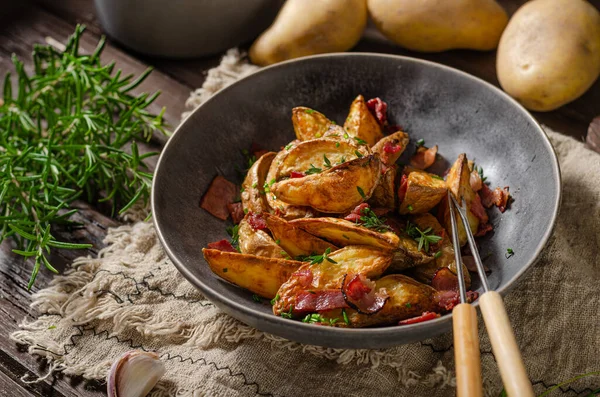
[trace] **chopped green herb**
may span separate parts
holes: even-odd
[[[317,132],[315,135],[316,138],[319,138],[323,135],[321,133]]]
[[[431,226],[423,231],[410,222],[408,222],[405,230],[408,235],[418,242],[418,248],[419,252],[423,247],[425,252],[429,252],[430,244],[434,244],[440,241],[443,238],[434,234],[433,234]]]
[[[322,169],[320,168],[315,167],[313,164],[310,164],[311,167],[306,171],[305,172],[306,175],[308,175],[320,173],[322,172]]]
[[[228,271],[228,269],[226,268],[224,268],[222,269],[223,273],[227,273]]]
[[[385,224],[386,218],[380,218],[369,208],[364,208],[361,212],[362,216],[360,217],[361,225],[366,228],[373,229],[378,232],[383,233],[390,231],[392,231],[392,229],[389,225]]]
[[[275,305],[276,302],[280,299],[280,295],[278,294],[270,301],[271,305]]]
[[[482,182],[484,182],[488,179],[484,175],[482,167],[477,168],[474,164],[474,169],[477,170],[478,173]]]
[[[412,306],[410,302],[409,302],[404,305],[408,308],[411,308]]]
[[[251,185],[253,189],[254,188],[257,188],[258,187],[258,183],[256,182],[255,182]]]
[[[310,262],[309,265],[319,264],[326,260],[331,263],[338,263],[332,259],[328,256],[331,252],[331,248],[327,248],[323,254],[321,255],[312,255],[304,257],[301,260],[305,262]]]
[[[333,120],[331,120],[331,124],[336,125],[338,124]]]
[[[408,205],[407,208],[409,211],[413,211],[413,209],[412,205]]]
[[[349,137],[348,133],[344,133],[343,137],[345,138],[343,139],[348,139]]]
[[[254,294],[253,293],[252,299],[256,302],[261,302],[261,298],[258,295]]]
[[[244,192],[245,190],[244,186],[243,188],[242,186],[240,189],[240,194]]]
[[[306,108],[305,113],[310,114],[316,113],[315,112],[315,110],[311,109],[307,109]]]
[[[327,321],[319,314],[317,313],[313,313],[305,316],[302,322],[309,323],[319,323]]]
[[[290,150],[294,145],[290,143],[291,144],[289,144],[285,146],[285,150]]]
[[[55,329],[56,329],[56,325],[50,325],[48,328],[48,330]]]
[[[348,235],[343,234],[342,236],[347,239],[350,240],[350,237],[346,236]]]
[[[287,252],[282,250],[281,252],[280,250],[280,254],[283,256],[285,257],[283,258],[290,259],[289,253],[288,255]]]
[[[293,305],[290,305],[289,312],[283,312],[281,313],[281,317],[289,319],[293,318],[292,317]]]
[[[357,149],[355,152],[355,153],[358,158],[362,158],[363,156],[362,152],[361,154]]]
[[[350,324],[348,317],[346,313],[345,309],[342,309],[342,314],[344,322],[348,325]]]
[[[343,164],[346,160],[345,156],[342,156],[337,164]]]
[[[357,190],[360,195],[363,199],[366,199],[366,196],[363,190],[360,186],[357,186]]]
[[[353,137],[357,142],[360,145],[367,145],[367,142],[362,139],[361,139],[357,137]]]
[[[248,208],[244,208],[243,212],[244,210],[244,214],[247,214],[249,212]]]
[[[433,179],[444,180],[442,177],[435,174],[431,174],[431,176]]]
[[[280,239],[278,239],[274,242],[278,245],[280,245]]]
[[[434,254],[434,258],[437,259],[441,257],[442,255],[442,251],[438,251]]]
[[[424,139],[419,139],[416,143],[417,147],[419,147],[424,146],[425,142]]]
[[[235,225],[231,227],[227,227],[226,230],[227,234],[231,237],[231,244],[234,248],[240,252],[239,245],[239,225]]]
[[[331,168],[332,166],[330,161],[324,153],[323,155],[324,163],[327,168]]]
[[[340,146],[340,142],[336,142],[335,145],[336,148],[339,148]]]
[[[507,259],[513,256],[514,254],[514,252],[512,248],[507,248],[507,252],[506,252],[505,256]]]
[[[275,182],[276,181],[274,177],[271,181],[267,182],[265,182],[263,186],[265,194],[270,192],[270,188]]]

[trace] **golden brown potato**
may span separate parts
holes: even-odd
[[[391,166],[395,164],[402,154],[410,142],[409,136],[404,132],[398,131],[380,139],[372,148],[373,153],[378,153],[383,163],[387,166]]]
[[[297,139],[302,140],[300,141],[310,140],[323,137],[325,134],[333,124],[325,115],[315,110],[305,107],[296,107],[292,109],[292,122]]]
[[[276,171],[275,179],[279,180],[284,177],[289,177],[292,171],[299,172],[304,172],[315,167],[321,170],[326,170],[331,167],[357,158],[357,149],[361,156],[370,154],[367,147],[360,148],[347,142],[328,138],[321,138],[303,141],[288,150],[285,149],[287,154],[281,160]]]
[[[345,213],[351,211],[359,204],[371,197],[381,175],[381,164],[378,155],[370,155],[340,164],[320,173],[310,175],[300,178],[293,178],[276,182],[269,190],[280,200],[291,205],[308,206],[318,211],[329,213]]]
[[[426,253],[422,250],[418,250],[418,243],[411,237],[402,231],[398,234],[399,240],[398,247],[394,254],[391,266],[389,270],[393,272],[398,272],[410,268],[432,262],[434,258],[431,254]]]
[[[277,316],[282,312],[288,312],[291,305],[296,305],[295,299],[298,292],[317,289],[338,290],[342,287],[343,278],[347,274],[362,275],[368,278],[376,278],[383,274],[391,262],[391,253],[386,250],[363,246],[348,246],[328,255],[331,260],[323,259],[320,263],[312,264],[305,264],[282,285],[277,294],[280,298],[273,307],[273,311]]]
[[[466,154],[462,153],[458,158],[450,170],[446,179],[447,187],[460,202],[460,196],[465,200],[467,211],[467,217],[471,230],[473,234],[477,233],[479,225],[479,219],[470,211],[471,207],[471,203],[475,200],[475,193],[471,187],[470,182],[470,171]],[[450,212],[447,197],[445,194],[439,208],[438,218],[447,231],[452,235]],[[461,218],[457,215],[456,217],[458,229],[460,246],[464,246],[467,242],[467,238]]]
[[[279,288],[303,263],[297,261],[274,258],[267,258],[237,253],[204,248],[202,251],[205,259],[214,273],[226,280],[261,296],[269,299],[275,297]]]
[[[437,271],[442,268],[449,268],[455,275],[457,272],[453,246],[448,233],[433,215],[428,214],[421,214],[410,217],[410,221],[416,225],[421,231],[431,227],[433,234],[444,237],[436,245],[436,250],[441,253],[433,260],[429,263],[410,269],[408,274],[423,283],[430,284]],[[471,279],[467,268],[463,264],[463,272],[466,286],[469,288],[471,284]]]
[[[343,219],[333,218],[321,217],[312,219],[297,219],[289,223],[304,230],[311,234],[327,240],[339,246],[359,245],[363,245],[385,249],[392,250],[396,249],[399,244],[399,237],[392,232],[380,233]]]
[[[294,258],[301,255],[309,255],[322,253],[328,248],[332,251],[336,251],[338,247],[317,237],[312,235],[287,221],[274,215],[264,214],[267,225],[272,234],[274,239],[278,242],[279,246],[287,252],[290,256]]]
[[[269,171],[265,180],[269,182],[269,191],[264,194],[269,208],[269,212],[273,213],[274,212],[288,220],[292,219],[315,216],[315,212],[312,208],[292,205],[286,203],[277,198],[271,190],[272,184],[270,183],[276,181],[276,175],[277,169],[282,160],[287,154],[285,149],[277,153],[270,166]],[[262,192],[264,192],[264,186],[263,184]]]
[[[397,172],[397,166],[390,166],[380,178],[377,186],[368,202],[371,207],[395,208],[395,196],[396,192],[395,185],[395,180]]]
[[[272,162],[276,155],[276,152],[268,152],[263,155],[250,167],[242,184],[241,200],[245,212],[250,212],[261,213],[268,210],[268,205],[265,199],[265,195],[261,192],[268,172]]]
[[[446,194],[447,190],[445,181],[441,178],[433,174],[428,173],[424,171],[416,170],[408,174],[406,193],[400,204],[399,209],[400,214],[409,214],[425,213],[429,211],[439,203]]]
[[[376,281],[376,290],[384,288],[389,296],[388,300],[380,311],[370,315],[358,313],[356,310],[349,308],[344,309],[348,319],[348,324],[345,323],[341,309],[332,310],[321,314],[326,320],[335,319],[334,326],[355,328],[379,325],[396,325],[399,321],[419,316],[424,312],[436,311],[438,308],[435,299],[436,290],[431,287],[418,282],[409,277],[398,274],[383,277]]]
[[[247,219],[248,215],[240,222],[238,231],[239,239],[239,246],[241,253],[271,258],[277,258],[290,259],[288,253],[281,247],[277,244],[269,234],[262,230],[254,230],[249,223]]]
[[[350,107],[349,113],[344,124],[344,129],[352,136],[364,140],[369,146],[373,146],[377,142],[383,137],[382,129],[375,117],[370,112],[362,95],[358,95],[352,103]]]

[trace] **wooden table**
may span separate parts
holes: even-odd
[[[29,355],[26,350],[8,339],[9,334],[18,329],[18,325],[24,318],[32,320],[32,314],[29,308],[30,294],[25,287],[33,265],[12,254],[8,242],[0,246],[0,387],[0,396],[96,396],[105,395],[105,386],[99,383],[57,376],[36,384],[28,384],[21,381],[22,376],[34,377],[48,370],[47,365],[41,360]],[[73,31],[76,23],[82,23],[89,27],[82,41],[84,51],[92,51],[102,32],[95,15],[92,0],[40,0],[29,3],[23,2],[4,4],[0,19],[0,77],[13,68],[10,59],[12,53],[16,54],[27,66],[31,66],[30,54],[35,43],[44,43],[46,37],[51,37],[62,43]],[[184,104],[191,91],[201,86],[205,77],[205,71],[219,63],[220,55],[198,60],[168,60],[151,58],[133,53],[110,40],[104,53],[105,63],[114,59],[123,72],[139,75],[149,64],[157,68],[139,89],[146,91],[162,90],[162,94],[153,106],[153,111],[158,111],[163,105],[167,107],[166,118],[171,125],[177,125],[184,109]],[[497,85],[494,52],[454,51],[437,54],[420,54],[400,49],[369,30],[357,46],[355,51],[391,53],[418,57],[442,63],[463,70]],[[591,118],[600,114],[600,82],[596,82],[586,94],[577,100],[555,111],[546,113],[533,113],[536,119],[552,128],[579,139],[584,139]],[[77,203],[81,210],[77,217],[84,227],[62,238],[77,242],[90,242],[95,246],[87,253],[93,255],[103,246],[102,241],[108,227],[118,225],[117,221],[103,215],[85,203]],[[76,257],[86,252],[59,251],[53,255],[52,262],[60,271]],[[44,287],[51,279],[50,272],[41,271],[32,292]],[[525,0],[521,0],[505,0],[500,2],[511,15]],[[157,140],[151,144],[159,148],[164,142]],[[600,9],[600,0],[592,0],[593,4]]]

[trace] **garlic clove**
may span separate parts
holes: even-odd
[[[107,377],[107,387],[108,397],[145,397],[156,384],[166,371],[164,364],[161,362],[157,354],[151,352],[135,351],[130,351],[121,356],[118,360],[113,363]]]

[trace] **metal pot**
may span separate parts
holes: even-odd
[[[284,0],[95,0],[97,14],[104,29],[111,37],[135,51],[149,55],[179,58],[198,57],[217,53],[237,45],[251,41],[271,24]]]

